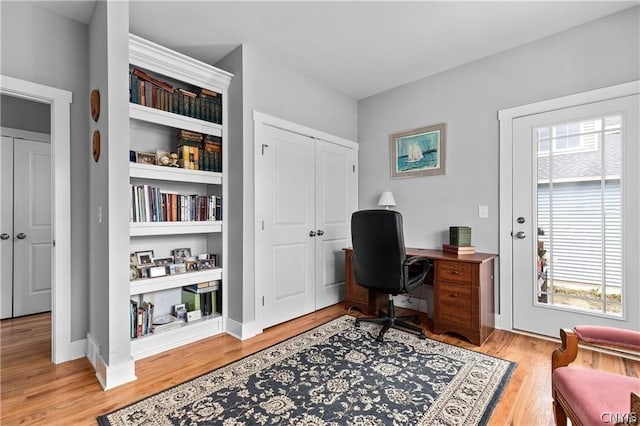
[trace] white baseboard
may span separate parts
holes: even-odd
[[[107,365],[104,361],[102,357],[98,354],[97,363],[96,376],[104,391],[106,391],[137,379],[135,375],[135,362],[133,358],[131,358],[127,361],[116,365]]]
[[[257,321],[253,321],[249,323],[241,323],[230,318],[227,318],[226,325],[226,333],[240,340],[245,340],[252,337],[262,333],[263,329],[257,323]]]
[[[86,356],[87,352],[87,347],[88,343],[87,339],[82,339],[80,340],[71,342],[71,351],[70,355],[72,360],[78,359]]]

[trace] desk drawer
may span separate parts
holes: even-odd
[[[471,289],[470,286],[450,284],[440,282],[438,287],[439,295],[439,307],[438,318],[439,320],[467,327],[472,325]]]
[[[441,260],[436,263],[436,279],[451,281],[470,284],[472,281],[472,264],[463,262],[449,261]]]

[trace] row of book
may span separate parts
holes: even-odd
[[[207,135],[196,132],[185,130],[178,130],[176,144],[178,152],[178,164],[181,168],[196,170],[202,170],[218,172],[222,172],[222,141],[221,137],[211,135]]]
[[[130,184],[130,222],[165,222],[188,221],[215,221],[222,220],[222,197],[213,195],[186,195],[161,191],[159,187],[148,185],[136,185]]]
[[[150,334],[152,331],[152,321],[154,304],[146,301],[139,303],[134,300],[130,300],[130,337],[133,338],[141,337]]]
[[[203,88],[199,89],[199,93],[181,88],[175,88],[165,82],[160,80],[137,68],[131,68],[130,73],[130,102],[161,110],[186,116],[218,124],[222,124],[222,94]]]

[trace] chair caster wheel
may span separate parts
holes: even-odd
[[[357,328],[361,327],[360,326],[360,321],[357,319],[356,318],[354,326]]]
[[[423,340],[427,339],[426,338],[425,334],[419,334],[418,337],[419,339]]]
[[[383,342],[383,337],[379,336],[374,339],[378,342]]]
[[[420,322],[419,318],[416,318],[414,322],[416,325],[420,325],[421,322]]]

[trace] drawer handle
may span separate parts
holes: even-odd
[[[460,273],[459,271],[455,270],[449,272],[453,275],[459,275]]]
[[[452,293],[450,296],[450,297],[455,298],[459,297],[459,294],[457,293]]]

